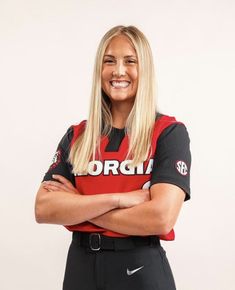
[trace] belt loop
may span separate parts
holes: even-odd
[[[78,244],[76,245],[81,246],[82,242],[81,243],[82,237],[82,236],[80,232],[74,231],[73,234],[73,240]]]
[[[76,242],[80,247],[81,244],[81,236],[80,232],[74,231],[73,230],[72,236],[72,240]]]
[[[120,250],[118,244],[117,240],[118,241],[119,240],[115,239],[113,240],[114,250],[116,251]]]

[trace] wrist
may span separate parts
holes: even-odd
[[[118,194],[112,194],[112,199],[114,208],[120,208],[120,195]]]

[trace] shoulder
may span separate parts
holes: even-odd
[[[82,120],[80,123],[71,125],[67,130],[61,141],[62,141],[62,146],[66,149],[64,150],[69,150],[70,148],[74,143],[80,134],[84,131],[86,124],[87,120]]]
[[[77,138],[80,133],[84,130],[87,122],[87,120],[83,120],[80,122],[81,123],[75,124],[71,126],[73,131],[73,137],[76,138]]]
[[[84,120],[80,122],[80,123],[72,125],[69,126],[66,131],[62,138],[61,137],[60,145],[64,151],[67,151],[69,149],[73,139],[75,137],[79,134],[82,128],[84,128],[85,124],[86,124],[86,120]]]
[[[175,116],[171,116],[164,114],[160,113],[156,113],[156,123],[155,121],[156,127],[161,127],[161,133],[159,137],[161,139],[167,138],[169,135],[173,138],[175,137],[180,138],[184,138],[189,139],[189,136],[187,128],[184,122],[177,120]]]

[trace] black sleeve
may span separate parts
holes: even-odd
[[[54,180],[52,176],[54,174],[58,174],[64,176],[64,177],[72,182],[75,187],[75,180],[74,176],[72,172],[72,166],[68,161],[68,157],[70,148],[70,144],[73,136],[73,128],[72,126],[68,128],[68,129],[64,136],[62,138],[57,147],[57,149],[52,160],[52,163],[49,168],[47,172],[46,172],[42,181]]]
[[[170,183],[178,186],[184,190],[185,194],[185,201],[190,200],[190,172],[191,162],[190,141],[188,133],[185,125],[181,123],[177,123],[169,126],[161,133],[158,140],[154,159],[153,168],[150,186],[157,183]]]

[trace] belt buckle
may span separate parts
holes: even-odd
[[[95,251],[99,251],[101,248],[101,235],[98,233],[91,233],[89,236],[89,245],[91,250]],[[92,238],[94,237],[98,237],[98,245],[97,247],[93,247],[92,242]]]

